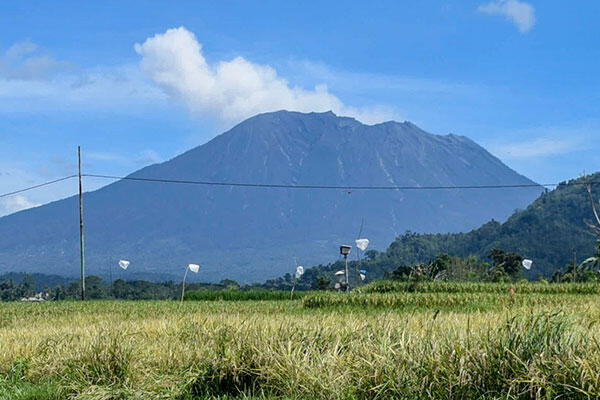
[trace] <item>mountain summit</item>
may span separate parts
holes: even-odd
[[[493,218],[504,221],[516,208],[524,208],[540,194],[541,188],[437,190],[361,190],[237,187],[156,183],[122,180],[85,195],[88,273],[108,276],[110,266],[122,258],[131,259],[131,274],[158,279],[178,278],[188,263],[194,262],[202,265],[200,280],[219,280],[226,277],[247,282],[278,276],[294,269],[294,258],[307,266],[336,259],[339,244],[352,244],[363,225],[362,235],[371,239],[374,248],[383,249],[398,235],[408,230],[419,232],[452,232],[469,230]],[[221,135],[167,162],[150,166],[133,173],[131,177],[219,182],[298,185],[427,187],[432,186],[532,184],[530,180],[516,173],[474,142],[463,136],[429,134],[411,123],[388,122],[370,126],[332,113],[304,113],[281,111],[254,116]],[[77,199],[73,197],[0,219],[0,272],[13,271],[39,272],[76,276],[78,272],[78,218]]]

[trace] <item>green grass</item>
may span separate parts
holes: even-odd
[[[508,294],[511,288],[517,293],[524,294],[600,294],[600,286],[596,283],[554,283],[550,284],[546,283],[531,282],[509,283],[475,282],[413,282],[391,281],[382,280],[370,283],[363,287],[359,288],[360,292],[365,293],[384,293],[407,292],[432,293],[485,293]]]
[[[21,382],[14,382],[0,381],[0,397],[4,400],[62,400],[67,398],[66,396],[61,394],[59,387],[50,383],[38,382],[39,383]]]
[[[406,292],[333,294],[309,294],[301,300],[193,301],[137,301],[62,302],[41,304],[3,303],[0,309],[0,399],[223,399],[246,398],[275,399],[508,399],[600,398],[600,305],[595,294],[578,294],[570,289],[563,293],[518,293],[513,296],[502,291],[442,292]],[[309,307],[306,303],[318,300],[328,304]]]
[[[29,382],[25,379],[24,374],[28,366],[27,360],[16,360],[0,379],[0,398],[7,400],[58,400],[66,398],[57,385],[47,381],[42,380],[37,382]]]
[[[325,293],[308,295],[302,299],[303,306],[308,309],[327,309],[331,312],[336,309],[352,307],[365,310],[374,309],[394,309],[400,311],[437,309],[441,310],[470,312],[475,311],[498,310],[513,308],[536,307],[552,308],[564,304],[579,305],[589,303],[589,297],[584,295],[562,295],[519,294],[469,293],[409,293],[403,292],[381,293],[363,293],[355,292],[350,294],[338,293]]]
[[[289,300],[291,299],[291,295],[290,291],[270,290],[199,290],[197,291],[190,291],[185,294],[184,300],[189,301],[270,301]],[[299,299],[307,295],[310,292],[300,291],[295,291],[293,297],[295,299]]]

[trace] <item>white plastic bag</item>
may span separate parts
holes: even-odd
[[[364,238],[362,239],[358,239],[354,242],[356,242],[356,245],[360,250],[365,251],[367,248],[370,242],[369,239]]]

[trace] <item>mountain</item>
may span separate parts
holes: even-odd
[[[215,281],[226,277],[245,282],[270,278],[293,269],[294,257],[306,265],[337,259],[338,244],[353,242],[364,220],[362,235],[370,238],[374,248],[382,248],[407,229],[419,232],[455,232],[469,230],[492,218],[504,220],[516,209],[525,207],[540,194],[542,188],[439,190],[320,190],[191,185],[122,180],[85,195],[86,233],[86,254],[89,273],[107,276],[118,259],[125,258],[132,262],[130,270],[114,275],[129,278],[141,275],[158,279],[180,279],[188,262],[202,264],[200,279]],[[468,138],[451,134],[443,136],[430,134],[410,123],[389,122],[368,126],[351,118],[339,117],[330,112],[309,114],[282,111],[258,115],[241,123],[222,135],[167,162],[150,166],[133,173],[130,177],[298,185],[446,186],[463,185],[532,184]],[[0,218],[0,271],[38,272],[74,276],[78,275],[78,219],[77,198],[73,197]]]
[[[562,269],[575,258],[580,262],[596,253],[597,237],[586,223],[593,221],[594,217],[588,194],[583,184],[584,180],[597,183],[592,185],[594,198],[600,198],[600,172],[589,176],[561,183],[556,189],[543,194],[524,210],[517,211],[504,223],[493,220],[470,232],[449,234],[427,234],[407,233],[398,237],[385,251],[366,263],[370,279],[382,278],[386,272],[392,271],[401,265],[413,265],[420,262],[429,262],[442,253],[454,256],[476,256],[482,260],[491,261],[487,257],[492,249],[497,248],[510,252],[515,252],[533,260],[533,268],[529,271],[525,271],[528,278],[533,279],[539,276],[550,278],[556,270]],[[322,272],[328,276],[341,265],[331,265],[312,271],[309,275],[315,277]]]

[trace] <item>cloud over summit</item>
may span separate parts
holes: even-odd
[[[277,71],[268,65],[257,64],[239,56],[229,61],[221,61],[212,66],[208,64],[203,54],[201,45],[193,33],[180,26],[149,38],[144,43],[135,45],[135,50],[141,57],[140,63],[143,71],[173,97],[182,101],[195,113],[214,116],[224,122],[237,122],[259,113],[283,109],[306,112],[331,110],[339,114],[353,116],[367,123],[379,122],[392,117],[391,113],[385,110],[364,110],[345,106],[340,99],[330,93],[325,85],[318,85],[312,90],[291,86],[287,80],[278,75]]]

